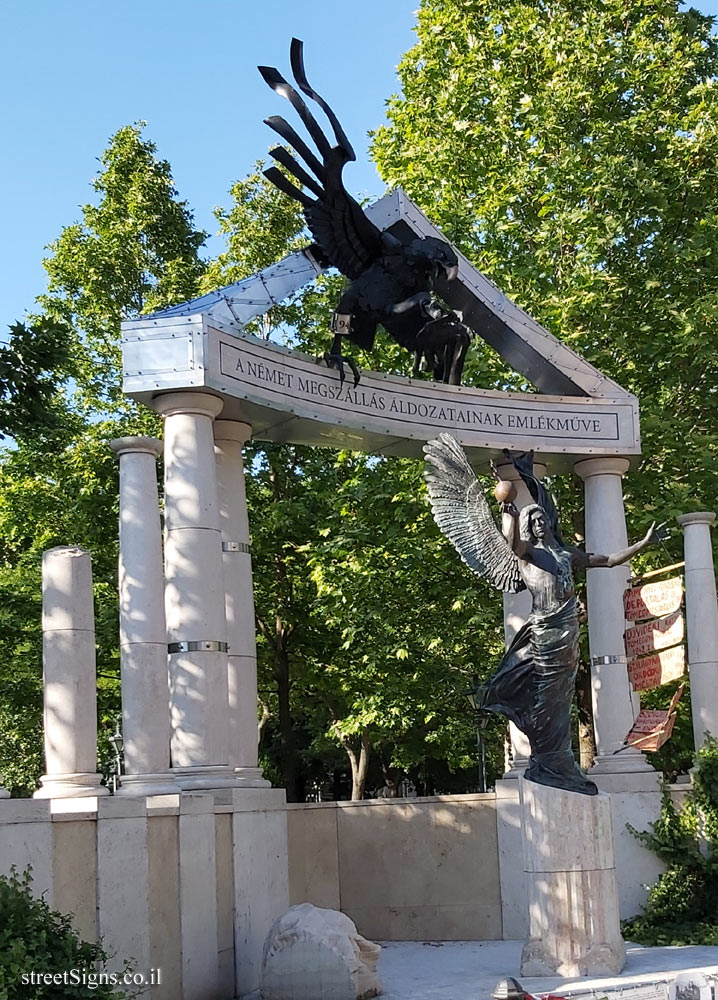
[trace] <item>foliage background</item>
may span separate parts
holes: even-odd
[[[670,521],[682,510],[715,509],[716,411],[716,212],[718,207],[716,79],[717,53],[709,19],[670,0],[602,0],[601,4],[481,0],[421,0],[416,43],[399,66],[402,92],[389,100],[387,125],[375,133],[372,152],[387,184],[399,184],[483,272],[555,334],[641,399],[644,458],[626,481],[626,506],[632,537],[641,534],[655,516]],[[293,798],[351,791],[397,787],[406,775],[420,791],[464,791],[476,781],[473,719],[461,700],[469,677],[491,672],[502,645],[500,599],[460,565],[430,522],[416,462],[252,443],[247,454],[258,620],[263,763]],[[299,212],[255,173],[232,186],[230,206],[217,212],[226,250],[208,263],[200,257],[204,239],[141,123],[120,129],[103,155],[92,201],[48,249],[48,292],[39,300],[29,336],[17,327],[11,345],[26,357],[33,397],[7,377],[20,367],[0,369],[3,429],[12,436],[0,460],[0,623],[7,653],[0,667],[0,755],[5,783],[16,793],[33,790],[40,772],[40,555],[44,548],[73,541],[92,550],[95,572],[102,759],[110,759],[106,738],[119,710],[115,595],[117,471],[107,440],[126,433],[159,433],[158,420],[120,395],[119,322],[251,274],[304,242]],[[256,324],[253,332],[320,354],[341,279],[330,274]],[[532,390],[479,341],[465,370],[469,385]],[[674,737],[659,761],[668,773],[686,768],[692,753],[687,699]],[[581,485],[567,478],[551,483],[567,516],[581,516]],[[408,360],[385,339],[365,367],[404,372]],[[662,551],[635,560],[638,570],[681,557],[676,532]],[[497,722],[490,732],[490,774],[503,770],[503,726]],[[38,401],[28,420],[15,404],[31,397]],[[670,693],[660,689],[650,699],[660,705]]]

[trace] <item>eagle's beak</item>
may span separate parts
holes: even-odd
[[[456,279],[458,272],[458,264],[445,268],[446,280],[450,282]]]

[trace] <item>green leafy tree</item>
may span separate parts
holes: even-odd
[[[120,370],[120,321],[193,297],[205,266],[198,253],[207,235],[195,228],[189,207],[178,198],[168,162],[157,158],[155,144],[142,137],[143,122],[121,128],[112,138],[101,158],[101,171],[92,183],[98,199],[82,208],[82,221],[68,226],[50,246],[51,254],[44,262],[49,277],[48,292],[38,300],[48,315],[59,317],[76,330],[80,342],[77,349],[78,381],[85,404],[96,408],[132,406],[122,398]]]
[[[327,707],[330,734],[342,744],[349,758],[353,781],[353,797],[361,799],[372,749],[381,763],[383,783],[391,790],[404,775],[423,789],[452,790],[451,773],[468,782],[467,770],[475,764],[473,719],[463,696],[475,673],[484,679],[498,660],[503,643],[500,597],[466,569],[435,527],[423,488],[421,463],[413,460],[365,458],[341,452],[336,461],[343,474],[326,523],[305,550],[317,589],[317,607],[331,632],[338,637],[331,658],[326,658],[310,683],[313,696]],[[492,775],[499,773],[503,748],[501,738],[493,740]],[[500,721],[493,729],[495,735],[504,729]]]
[[[226,237],[226,249],[209,263],[202,281],[203,290],[210,291],[218,287],[238,281],[267,267],[281,259],[288,253],[306,246],[309,240],[301,235],[305,227],[301,205],[281,194],[263,175],[264,161],[258,161],[253,172],[243,179],[236,181],[229,190],[232,201],[230,209],[218,207],[215,211],[220,233]]]
[[[307,698],[307,667],[334,645],[315,606],[315,590],[310,577],[305,547],[326,521],[337,486],[332,457],[326,450],[254,443],[248,450],[248,499],[252,529],[253,568],[258,641],[259,689],[269,724],[264,743],[265,755],[273,758],[290,802],[305,799],[308,772],[306,754],[310,742],[306,722],[312,715],[312,704]],[[268,737],[273,736],[274,747],[267,746]]]
[[[624,924],[623,931],[629,939],[653,946],[700,944],[718,945],[718,925],[715,902],[718,891],[718,741],[710,737],[696,754],[692,787],[681,810],[676,809],[669,795],[665,794],[661,816],[648,832],[633,833],[659,856],[667,868],[651,888],[642,914]]]
[[[40,317],[30,326],[19,322],[10,326],[10,337],[7,343],[0,345],[0,437],[47,433],[57,429],[64,412],[59,391],[71,371],[70,352],[71,329],[64,324]]]
[[[713,508],[716,501],[714,468],[718,454],[717,362],[712,333],[718,316],[718,259],[714,251],[718,230],[718,107],[715,84],[718,67],[718,46],[711,34],[712,18],[679,7],[677,0],[606,0],[600,4],[487,0],[423,0],[418,13],[418,41],[398,68],[403,92],[388,102],[389,123],[374,135],[373,152],[384,179],[402,186],[484,273],[571,347],[640,398],[643,460],[627,479],[625,493],[629,524],[639,534],[655,516],[671,521],[678,512]],[[516,384],[484,350],[479,375],[491,388]],[[569,509],[580,507],[579,484],[564,483],[560,492]],[[666,553],[654,550],[636,561],[640,568],[667,561]],[[670,561],[681,557],[678,534],[669,543]]]
[[[107,444],[110,439],[127,434],[158,433],[160,423],[152,412],[123,398],[121,391],[120,322],[125,318],[194,296],[204,267],[198,252],[205,236],[193,227],[191,214],[177,196],[168,163],[156,157],[154,144],[142,137],[140,126],[127,126],[112,138],[93,184],[97,199],[82,209],[82,221],[66,228],[52,245],[45,265],[49,275],[48,292],[39,300],[44,314],[33,320],[30,330],[16,329],[8,349],[39,376],[35,403],[32,392],[10,426],[15,442],[0,455],[0,625],[7,654],[0,669],[0,760],[4,782],[17,793],[31,793],[42,770],[41,602],[40,570],[42,550],[58,544],[80,544],[92,553],[95,588],[101,761],[112,756],[107,740],[119,710],[117,611],[117,463]],[[28,381],[21,365],[13,374],[13,356],[0,353],[0,396],[5,385],[10,399]],[[54,418],[50,429],[39,428],[34,418],[40,402]],[[63,396],[52,395],[54,380],[65,372],[73,376]]]

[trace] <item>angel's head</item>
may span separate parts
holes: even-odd
[[[546,511],[539,504],[531,504],[521,509],[519,516],[519,535],[522,541],[526,542],[535,543],[551,536],[551,531]]]

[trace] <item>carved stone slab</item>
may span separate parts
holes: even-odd
[[[273,924],[265,943],[262,978],[262,1000],[361,1000],[379,995],[382,991],[375,971],[381,948],[359,935],[353,921],[341,912],[305,903],[293,906]]]
[[[423,443],[446,430],[478,461],[501,457],[502,449],[535,449],[544,458],[552,458],[551,471],[570,469],[576,456],[635,455],[640,453],[638,407],[635,398],[627,394],[615,397],[559,396],[476,389],[363,371],[357,388],[350,377],[342,385],[338,373],[311,357],[220,326],[203,316],[145,320],[123,326],[124,388],[129,395],[153,407],[161,391],[184,389],[212,390],[224,399],[223,418],[249,422],[257,439],[346,448],[380,454],[420,457]]]

